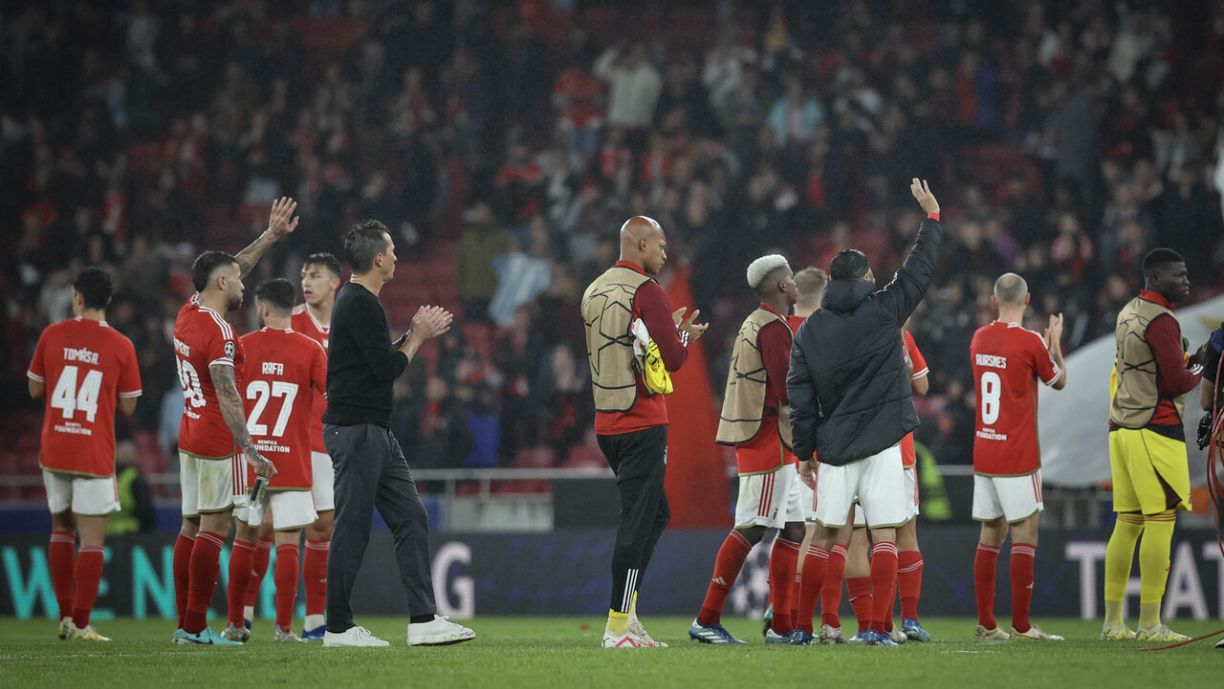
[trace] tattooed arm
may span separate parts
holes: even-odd
[[[217,364],[209,367],[210,374],[216,393],[221,412],[227,426],[233,435],[236,444],[243,452],[248,463],[252,465],[258,475],[271,478],[276,472],[275,467],[256,450],[246,424],[244,405],[237,389],[234,369],[232,365]]]
[[[274,202],[271,209],[268,228],[253,242],[236,255],[242,275],[246,276],[271,245],[292,232],[297,228],[300,218],[293,216],[297,203],[292,198],[283,197]]]

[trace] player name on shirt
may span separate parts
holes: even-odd
[[[65,361],[84,363],[92,365],[98,365],[99,361],[99,354],[83,347],[79,348],[63,348]]]
[[[975,361],[978,366],[1001,369],[1007,369],[1007,358],[1003,356],[990,355],[979,353],[975,355]]]

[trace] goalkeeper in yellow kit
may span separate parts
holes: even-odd
[[[1186,299],[1190,287],[1184,257],[1170,249],[1153,249],[1143,260],[1146,288],[1118,314],[1116,329],[1117,353],[1113,375],[1116,388],[1111,400],[1109,449],[1117,520],[1107,548],[1105,570],[1105,619],[1100,638],[1110,640],[1177,641],[1187,639],[1161,623],[1160,608],[1169,568],[1171,541],[1178,509],[1189,509],[1190,479],[1182,416],[1184,395],[1199,386],[1201,366],[1188,366],[1180,328],[1172,312],[1173,303]],[[1142,536],[1139,552],[1141,590],[1138,632],[1130,631],[1124,619],[1125,595],[1135,549]]]

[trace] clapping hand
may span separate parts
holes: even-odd
[[[1050,314],[1048,325],[1043,334],[1047,347],[1052,348],[1059,346],[1063,329],[1063,324],[1064,320],[1062,314]]]
[[[422,342],[441,335],[449,331],[454,318],[452,313],[439,306],[426,305],[419,308],[412,320],[411,333]]]
[[[685,319],[686,307],[681,307],[673,312],[672,316],[677,328],[682,332],[687,333],[690,342],[697,340],[705,333],[709,326],[707,322],[699,324],[695,322],[700,313],[699,309],[693,310]]]

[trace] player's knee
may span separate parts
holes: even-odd
[[[803,523],[799,522],[787,522],[779,533],[779,537],[798,544],[804,540],[805,534],[805,527]]]
[[[755,545],[762,540],[766,532],[766,528],[761,526],[749,526],[735,529],[751,544]]]
[[[70,532],[75,531],[76,525],[76,521],[73,514],[70,510],[66,510],[60,513],[51,515],[52,527],[54,531],[66,531]]]

